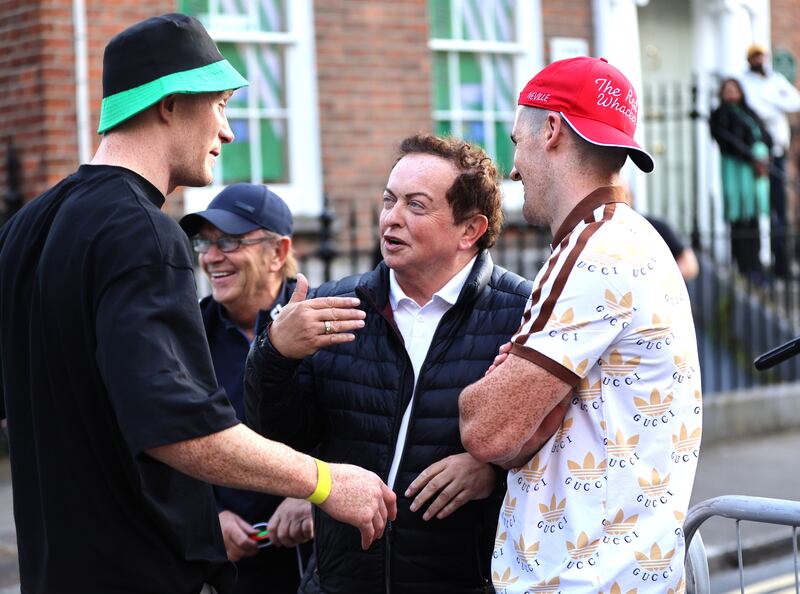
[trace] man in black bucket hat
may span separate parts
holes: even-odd
[[[99,131],[104,135],[92,161],[25,206],[0,231],[0,414],[7,417],[22,591],[32,593],[198,593],[231,593],[236,571],[226,558],[211,487],[202,481],[307,499],[359,529],[366,548],[395,514],[394,497],[375,475],[351,466],[331,465],[262,438],[240,424],[215,377],[197,303],[189,244],[177,223],[160,211],[167,195],[178,186],[203,186],[211,181],[213,164],[223,145],[234,140],[223,109],[233,90],[248,84],[222,57],[198,20],[174,13],[140,22],[111,39],[104,56],[104,96]],[[330,301],[332,330],[320,338],[331,344],[349,341],[362,323],[349,300]]]

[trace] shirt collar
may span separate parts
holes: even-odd
[[[477,253],[473,258],[440,289],[433,294],[432,301],[438,297],[451,305],[455,304],[458,298],[470,272],[477,258]],[[396,310],[399,303],[405,300],[414,301],[407,296],[397,281],[395,271],[390,269],[389,276],[389,284],[390,292],[389,297],[392,310]]]
[[[562,223],[555,234],[551,246],[553,248],[559,244],[581,221],[591,216],[592,212],[599,207],[605,204],[620,202],[627,203],[625,189],[620,186],[605,186],[597,188],[579,202],[568,215]]]
[[[165,202],[165,196],[147,179],[138,173],[124,167],[113,165],[98,165],[82,164],[78,170],[78,175],[83,178],[91,175],[95,172],[106,172],[117,175],[122,174],[136,181],[146,196],[160,210]]]

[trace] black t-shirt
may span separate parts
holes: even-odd
[[[159,210],[165,198],[143,177],[121,167],[85,166],[30,203],[0,230],[0,376],[8,427],[22,590],[31,593],[197,593],[206,581],[223,593],[231,592],[235,571],[226,558],[211,487],[147,456],[147,449],[217,432],[237,424],[236,417],[214,375],[197,302],[190,253],[185,235],[174,221]]]
[[[656,230],[665,242],[674,258],[676,258],[684,251],[685,247],[673,230],[666,222],[653,217],[647,216],[646,219]]]

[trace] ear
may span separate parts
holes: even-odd
[[[459,248],[463,250],[471,250],[475,244],[484,234],[488,227],[488,220],[486,216],[482,214],[475,214],[470,217],[461,223],[463,226],[463,232],[459,244]]]
[[[276,243],[275,250],[270,258],[269,267],[270,272],[277,272],[282,269],[290,251],[292,246],[292,240],[288,237],[281,237]]]
[[[564,141],[567,131],[564,127],[568,124],[561,118],[559,114],[554,112],[550,112],[547,117],[543,129],[545,136],[545,140],[544,145],[545,149],[551,150],[555,148]]]
[[[155,105],[157,114],[160,120],[167,123],[174,119],[177,109],[178,98],[176,94],[171,94],[163,98]]]

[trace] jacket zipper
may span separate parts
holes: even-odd
[[[396,325],[384,313],[376,307],[374,302],[363,292],[357,291],[370,302],[371,307],[379,313],[386,321],[394,333],[405,356],[405,366],[403,372],[402,389],[406,388],[406,377],[411,361],[405,346],[403,338]],[[391,543],[393,535],[393,526],[391,521],[387,521],[385,542],[384,546],[385,554],[385,594],[391,594]],[[430,347],[420,370],[420,375],[412,391],[411,411],[409,417],[409,425],[407,431],[407,436],[411,431],[414,420],[414,411],[417,399],[413,397],[416,386],[421,383],[429,356]],[[447,318],[463,313],[463,308],[459,308],[458,300],[442,317],[431,341],[431,345],[433,345],[439,330]],[[396,417],[393,429],[393,442],[396,444],[403,415]],[[403,465],[406,449],[404,442],[398,465],[398,475]],[[387,480],[391,464],[391,458],[383,479]],[[447,338],[452,341],[452,336]],[[405,389],[400,392],[405,394]]]
[[[406,378],[408,369],[411,364],[411,362],[404,345],[404,341],[401,334],[391,318],[383,311],[379,309],[366,291],[360,291],[357,289],[356,294],[367,301],[370,307],[374,310],[384,319],[394,335],[400,348],[405,356],[405,364],[403,370],[401,384],[401,393],[404,393],[407,383]],[[387,521],[385,532],[384,544],[385,582],[385,590],[386,594],[391,594],[391,545],[393,537],[393,522]],[[402,415],[395,417],[392,435],[392,440],[396,445],[400,424],[402,420]],[[382,477],[384,481],[388,480],[389,472],[391,468],[392,459],[390,458]],[[402,452],[400,461],[402,464]]]
[[[398,476],[402,468],[407,450],[408,436],[411,434],[415,420],[414,415],[415,409],[418,399],[412,391],[411,410],[409,416],[409,423],[403,448],[398,465]],[[386,594],[391,594],[390,556],[391,552],[392,528],[392,523],[387,521],[387,536],[385,549],[386,553]],[[457,302],[445,313],[439,323],[430,344],[433,345],[439,330],[443,325],[446,320],[456,308],[458,304]],[[430,352],[430,346],[428,351],[420,369],[420,375],[412,390],[415,391],[417,386],[422,384]],[[411,362],[401,337],[400,341],[406,358],[406,371]],[[396,444],[399,431],[399,423],[395,423],[393,436]],[[398,335],[399,331],[392,325]],[[454,317],[459,312],[452,314]],[[452,336],[447,338],[452,341]]]
[[[386,531],[387,532],[384,549],[385,551],[385,590],[386,594],[391,594],[391,552],[393,536],[393,523],[388,520]],[[401,394],[406,392],[408,382],[407,381],[408,370],[411,365],[411,361],[405,349],[404,342],[401,335],[394,324],[389,323],[397,337],[399,344],[405,356],[405,363],[404,363],[401,388]],[[396,416],[393,427],[392,442],[396,445],[403,414]],[[400,460],[398,464],[398,475],[401,467],[406,445],[404,443],[403,450],[400,454]],[[386,470],[384,476],[384,480],[388,480],[389,473],[393,456],[389,460],[389,465]],[[413,400],[412,402],[412,415],[413,413]]]

